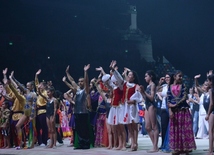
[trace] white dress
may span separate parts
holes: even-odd
[[[139,117],[139,113],[138,102],[139,104],[142,100],[142,96],[140,92],[136,91],[135,92],[132,96],[131,96],[129,100],[131,101],[135,101],[137,103],[135,104],[128,104],[125,100],[124,107],[123,119],[122,119],[122,115],[121,118],[122,120],[121,120],[120,120],[122,124],[129,124],[133,123],[131,122],[138,123],[140,118]],[[127,87],[131,88],[135,87],[136,84],[126,82]]]
[[[206,94],[203,94],[200,96],[199,109],[199,116],[198,129],[197,136],[195,137],[199,138],[203,138],[205,134],[205,128],[206,126],[207,132],[209,128],[208,121],[205,120],[206,115],[206,111],[203,105],[204,95]],[[208,92],[207,95],[206,93],[207,97],[209,97],[209,96]]]

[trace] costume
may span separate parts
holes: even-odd
[[[61,122],[60,120],[61,126],[61,128],[63,133],[63,137],[70,137],[71,136],[71,132],[69,126],[68,118],[65,111],[61,111],[61,115],[60,113],[61,117],[61,120],[60,118]]]
[[[71,131],[71,137],[70,144],[73,144],[74,143],[74,139],[75,135],[74,136],[75,132],[75,126],[74,119],[73,108],[73,104],[71,103],[70,102],[68,111],[69,121],[69,126],[72,130]]]
[[[6,89],[7,94],[9,94],[14,100],[14,101],[11,111],[11,138],[12,136],[14,140],[15,146],[20,146],[20,145],[22,141],[22,134],[21,132],[19,133],[16,132],[16,124],[17,124],[19,120],[22,116],[24,112],[24,107],[26,102],[26,98],[22,95],[10,84],[9,87],[7,84]],[[13,146],[13,141],[12,144]]]
[[[37,102],[36,106],[37,104],[36,115],[37,113],[36,119],[36,123],[37,137],[38,143],[39,145],[43,144],[47,145],[48,135],[48,129],[46,119],[46,106],[47,102],[46,101],[42,96],[38,95],[37,98]],[[46,91],[43,91],[42,94],[47,97],[47,95]]]
[[[0,148],[4,146],[4,138],[2,134],[0,134],[0,143]],[[0,109],[2,107],[2,103],[3,103],[5,99],[1,94],[0,99]],[[2,129],[0,129],[0,133],[2,132]]]
[[[162,127],[161,133],[162,141],[161,146],[161,150],[164,152],[170,152],[168,140],[169,140],[168,136],[169,134],[169,115],[167,103],[167,98],[168,84],[166,84],[162,86],[162,90],[161,94],[162,98],[161,115],[161,129]]]
[[[2,110],[1,114],[2,112],[1,119],[1,127],[3,127],[5,128],[1,130],[3,136],[9,136],[10,134],[10,122],[9,121],[10,117],[10,113],[11,113],[9,109],[2,109]]]
[[[139,111],[138,107],[138,103],[142,101],[142,96],[139,91],[135,91],[137,85],[133,83],[125,82],[123,86],[123,91],[122,104],[123,102],[125,107],[124,109],[123,120],[123,124],[128,124],[133,123],[131,122],[138,123],[139,121],[139,117],[138,113]],[[127,101],[129,100],[137,102],[134,104],[128,104]]]
[[[43,144],[47,145],[48,135],[48,129],[46,119],[46,105],[47,101],[41,96],[39,95],[37,96],[36,109],[36,123],[37,137],[38,143],[39,145]],[[36,79],[35,77],[35,85],[38,92],[38,90],[39,82],[37,77]],[[45,90],[41,92],[43,96],[48,97],[47,94],[46,90]]]
[[[190,113],[188,104],[186,102],[187,97],[186,88],[184,85],[171,85],[168,89],[167,95],[168,97],[167,99],[168,103],[174,104],[178,105],[176,107],[172,108],[171,109],[173,113],[173,116],[174,117],[170,118],[169,125],[169,142],[170,148],[172,151],[181,153],[183,152],[187,152],[191,150],[196,149],[196,145],[195,143],[192,125],[191,115]]]
[[[206,115],[206,111],[204,107],[204,98],[208,98],[207,99],[209,98],[209,93],[205,93],[200,96],[199,109],[199,116],[198,129],[197,136],[195,137],[199,138],[203,138],[203,137],[205,133],[205,126],[207,131],[209,130],[208,120],[207,122],[205,119]]]
[[[37,98],[32,97],[35,95],[36,96],[35,92],[33,91],[31,92],[30,92],[25,96],[26,100],[26,102],[24,108],[24,115],[28,117],[30,119],[31,117],[32,121],[30,123],[29,121],[28,127],[29,131],[28,138],[28,146],[26,147],[31,148],[34,144],[34,140],[36,136],[36,128],[35,124],[36,108],[36,104]]]
[[[77,149],[89,149],[90,147],[90,133],[89,120],[89,116],[87,108],[87,95],[85,91],[85,89],[78,89],[76,93],[74,109],[75,128],[77,139],[74,139],[78,141],[78,143],[75,143],[74,146]]]
[[[154,100],[152,101],[150,101],[150,100],[147,96],[145,100],[146,108],[148,111],[149,107],[153,105],[154,107],[158,107],[157,106]],[[145,92],[150,95],[151,95],[151,85],[148,85]]]
[[[97,109],[97,113],[96,126],[95,144],[96,147],[98,147],[102,146],[103,138],[104,125],[106,120],[106,103],[105,99],[102,99],[101,95],[99,100],[102,102],[98,105]]]
[[[120,106],[118,111],[119,115],[119,123],[122,124],[129,124],[133,122],[137,123],[139,122],[139,118],[138,111],[139,111],[138,107],[138,103],[142,101],[142,96],[140,92],[136,91],[135,92],[136,88],[137,85],[133,83],[125,82],[124,82],[122,77],[121,76],[118,71],[115,70],[111,79],[112,82],[116,81],[120,84],[123,84],[118,86],[123,90],[122,103]],[[127,102],[128,100],[133,101],[135,101],[135,104],[128,104]]]
[[[115,86],[113,89],[113,96],[111,102],[111,106],[108,117],[107,123],[111,125],[118,125],[119,123],[119,105],[121,104],[121,100],[123,95],[123,91],[118,87]]]

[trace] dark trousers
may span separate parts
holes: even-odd
[[[77,134],[78,137],[79,147],[84,149],[85,148],[90,148],[90,134],[89,129],[90,131],[89,126],[89,115],[88,113],[80,114],[76,114],[78,113],[74,114],[75,124],[75,130]]]
[[[56,128],[57,137],[57,141],[61,144],[63,143],[62,136],[61,132],[62,132],[61,126],[58,131],[58,128]]]
[[[11,130],[10,136],[10,140],[11,146],[16,145],[14,146],[18,146],[18,137],[16,129],[16,125],[18,122],[18,120],[16,121],[11,120],[11,127],[10,132]]]
[[[166,134],[167,130],[169,121],[169,114],[167,110],[165,109],[161,109],[161,124],[162,132],[161,137],[162,135],[162,140],[161,147],[164,143],[164,141]]]
[[[47,145],[48,135],[48,129],[46,119],[46,113],[42,113],[44,114],[37,115],[36,119],[36,123],[37,137],[38,143],[39,145],[43,143],[43,144]],[[41,135],[40,130],[42,130],[42,134]]]

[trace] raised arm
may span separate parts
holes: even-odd
[[[89,94],[89,85],[88,72],[89,67],[90,69],[90,64],[86,65],[84,67],[84,87],[87,94]]]
[[[105,95],[101,89],[99,84],[100,80],[98,79],[97,81],[95,78],[90,81],[95,85],[95,86],[101,96],[104,100],[106,100],[106,96]]]
[[[25,93],[27,93],[27,88],[25,88],[23,84],[22,84],[17,80],[16,80],[14,76],[14,71],[11,75],[11,77],[13,80],[21,90]]]
[[[77,83],[76,83],[71,75],[70,76],[69,69],[71,67],[67,66],[66,71],[66,75],[68,79],[71,83],[74,88],[77,89],[78,87]]]
[[[123,86],[124,82],[124,80],[120,73],[115,69],[116,63],[116,61],[112,61],[110,65],[110,67],[113,72],[113,74],[115,77],[120,86]]]
[[[18,88],[18,86],[15,82],[12,77],[13,77],[14,71],[12,71],[9,77],[10,80],[12,85],[16,88]]]
[[[10,86],[9,87],[9,88],[13,93],[18,100],[21,101],[20,103],[24,104],[25,97],[19,93],[17,89],[15,88],[14,87],[7,79],[5,79],[3,80],[6,87]]]
[[[2,73],[3,73],[3,78],[4,80],[7,79],[6,73],[7,75],[8,68],[5,68]]]
[[[62,81],[70,88],[70,92],[71,91],[74,93],[76,93],[77,89],[72,85],[66,81],[66,77],[64,76],[62,79]]]
[[[126,82],[128,77],[127,72],[132,70],[128,69],[130,68],[124,67],[124,71],[122,75],[124,78]]]
[[[199,92],[204,92],[204,91],[200,86],[198,80],[199,77],[200,79],[201,75],[199,74],[195,76],[194,79],[195,85],[197,88]]]
[[[105,75],[106,74],[103,68],[102,67],[98,67],[97,69],[96,67],[96,71],[99,71],[103,74],[101,75]]]
[[[159,80],[157,87],[156,85],[156,90],[157,92],[161,92],[163,87],[162,86],[163,82],[164,84],[165,77],[161,77]]]
[[[207,72],[207,77],[213,74],[213,70],[209,70],[209,72]]]
[[[38,92],[39,81],[38,76],[41,72],[41,69],[40,69],[36,72],[35,77],[35,83],[36,89]]]
[[[3,80],[4,84],[6,80],[6,83],[8,81],[7,76],[8,67],[7,69],[6,67],[3,71]],[[13,71],[12,71],[10,77],[9,75],[10,81],[10,83],[11,81],[13,85],[16,89],[18,87],[11,77],[13,77],[11,75],[13,75]]]

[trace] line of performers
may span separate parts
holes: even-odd
[[[145,80],[148,84],[146,88],[139,84],[137,73],[125,67],[122,75],[119,73],[116,61],[110,62],[110,73],[106,74],[101,66],[95,69],[100,72],[98,79],[92,79],[89,85],[88,71],[91,64],[84,66],[84,77],[79,77],[77,84],[69,73],[69,65],[66,70],[66,76],[61,80],[69,87],[70,91],[64,94],[64,98],[70,102],[72,118],[70,120],[73,125],[74,139],[74,149],[89,149],[90,147],[102,145],[104,134],[107,135],[108,143],[108,149],[122,150],[123,151],[127,150],[126,143],[128,138],[131,143],[129,151],[137,151],[138,147],[138,135],[139,111],[138,104],[144,102],[146,107],[145,114],[146,129],[153,145],[152,149],[146,152],[153,153],[159,151],[158,142],[159,136],[159,132],[157,120],[157,105],[155,101],[156,92],[159,91],[163,98],[162,106],[166,106],[164,111],[168,116],[169,122],[162,131],[162,141],[161,148],[169,149],[174,154],[188,153],[196,148],[192,125],[192,120],[187,99],[187,90],[182,80],[182,71],[176,71],[172,74],[166,74],[165,78],[161,79],[158,85],[156,75],[152,70],[148,70],[145,74]],[[38,77],[42,70],[38,70],[35,77],[35,84],[37,92],[34,91],[34,82],[28,82],[26,87],[16,80],[14,76],[14,72],[12,72],[8,80],[7,73],[7,68],[3,72],[4,77],[3,81],[6,92],[2,91],[1,95],[7,102],[2,100],[1,115],[1,129],[4,140],[5,147],[16,146],[16,149],[21,149],[25,140],[23,132],[23,128],[28,124],[29,130],[27,148],[33,148],[37,138],[38,145],[43,144],[50,148],[56,148],[57,134],[56,128],[59,122],[57,116],[57,110],[60,104],[59,96],[56,96],[54,87],[50,84],[48,86],[43,82],[39,82]],[[212,90],[214,77],[211,73],[208,78],[211,96],[214,94]],[[212,112],[213,102],[210,102],[210,109],[206,119],[212,118]],[[50,143],[47,145],[48,138],[50,138]],[[107,134],[104,133],[105,128],[107,128]],[[212,144],[210,140],[210,149],[212,149]],[[7,101],[13,101],[10,109],[10,102]],[[11,133],[13,140],[9,139]],[[164,80],[166,84],[163,85]]]

